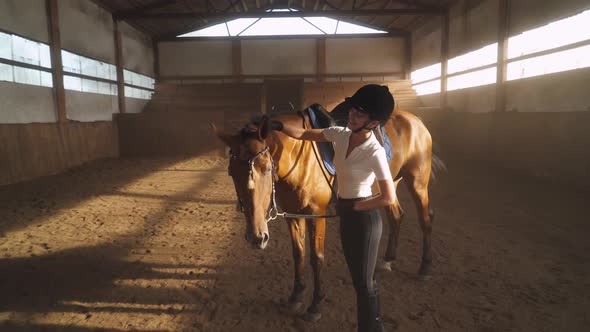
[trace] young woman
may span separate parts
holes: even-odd
[[[345,99],[350,106],[347,126],[322,129],[303,129],[283,124],[282,132],[295,139],[333,142],[335,151],[334,164],[336,170],[338,186],[337,212],[340,217],[340,230],[342,247],[357,296],[358,332],[383,332],[383,324],[380,318],[379,299],[374,277],[374,273],[382,230],[382,222],[376,209],[392,204],[395,196],[394,187],[385,152],[373,133],[374,128],[385,124],[392,114],[394,106],[394,99],[386,86],[374,85],[364,85],[353,96]],[[380,195],[372,195],[371,186],[376,179],[380,190]]]

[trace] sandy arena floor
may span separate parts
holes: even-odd
[[[340,249],[336,220],[329,221],[324,279],[328,297],[323,307],[323,317],[318,323],[308,323],[278,310],[278,304],[290,294],[293,267],[290,243],[284,220],[272,223],[270,245],[263,251],[250,249],[243,238],[243,216],[236,212],[234,192],[223,158],[199,157],[184,159],[97,161],[64,174],[0,188],[0,331],[355,331],[354,294]],[[435,277],[427,282],[414,278],[419,264],[421,238],[414,209],[403,185],[399,193],[406,212],[396,267],[393,272],[377,274],[382,294],[382,308],[387,331],[589,331],[590,285],[588,196],[562,188],[523,180],[468,163],[447,161],[449,172],[441,175],[431,194],[436,213],[433,237]],[[310,302],[312,281],[309,267],[307,298]]]

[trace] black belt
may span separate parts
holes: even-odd
[[[371,198],[376,197],[376,195],[372,195],[372,196],[361,197],[353,198],[344,198],[338,197],[338,201],[345,202],[353,202],[358,201],[367,200]]]

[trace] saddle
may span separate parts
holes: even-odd
[[[331,127],[336,125],[336,122],[325,109],[322,105],[316,103],[311,105],[305,110],[309,117],[312,128],[316,129],[323,128]],[[336,173],[333,163],[334,155],[334,150],[333,146],[331,142],[317,142],[317,145],[320,151],[320,155],[324,165],[326,169],[333,177]]]

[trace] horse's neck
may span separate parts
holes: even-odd
[[[277,174],[280,180],[288,182],[293,181],[299,181],[297,176],[290,176],[300,171],[302,167],[309,169],[309,149],[312,142],[308,142],[292,138],[286,135],[272,133],[267,140],[267,144],[272,154],[277,170]],[[310,125],[304,114],[298,113],[279,116],[276,120],[284,121],[293,125],[301,125],[307,129]]]
[[[267,141],[267,144],[272,154],[278,176],[280,180],[288,182],[291,177],[289,175],[296,171],[296,168],[301,167],[306,167],[306,163],[308,162],[307,154],[305,152],[306,148],[305,144],[311,144],[311,142],[307,142],[291,138],[285,135],[281,135],[280,139],[276,134],[272,139]]]

